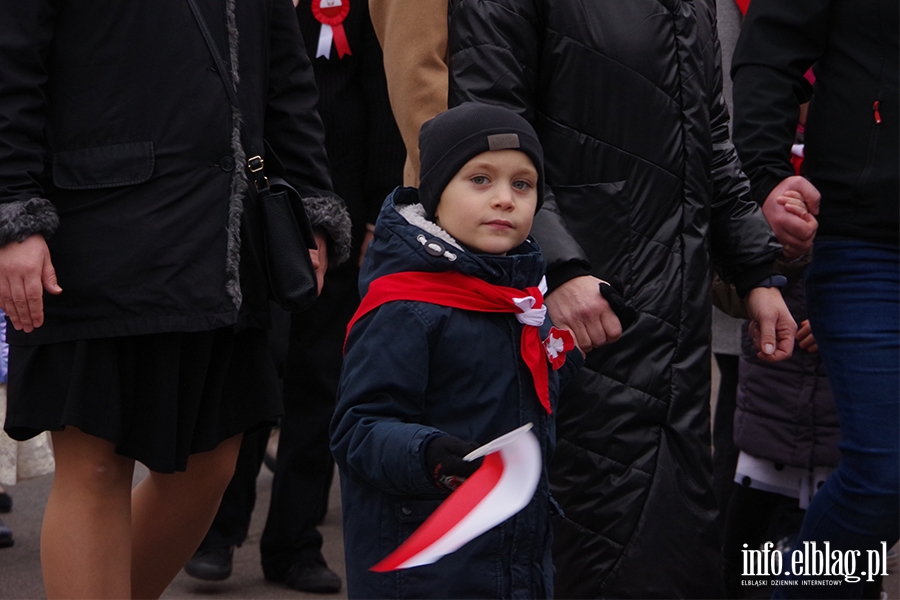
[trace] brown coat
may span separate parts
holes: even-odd
[[[447,109],[448,82],[447,55],[447,0],[370,0],[369,5],[372,22],[383,49],[385,70],[392,109],[407,150],[407,159],[404,171],[404,185],[417,187],[419,175],[418,135],[421,124]]]

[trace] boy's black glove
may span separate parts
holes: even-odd
[[[451,435],[443,435],[430,439],[425,448],[425,463],[428,473],[437,486],[445,490],[452,491],[458,487],[482,465],[483,457],[470,462],[465,462],[462,458],[480,446],[475,443],[465,441]]]

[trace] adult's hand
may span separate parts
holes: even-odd
[[[328,267],[327,240],[327,236],[319,229],[314,229],[314,238],[317,245],[317,249],[310,249],[310,256],[317,278],[318,293],[321,294],[324,282],[324,277]]]
[[[604,344],[617,341],[621,337],[622,327],[616,314],[599,292],[600,280],[589,275],[574,278],[564,283],[547,296],[545,303],[556,327],[569,329],[575,337],[576,344],[582,352],[588,352]]]
[[[22,242],[12,242],[0,249],[0,307],[9,317],[13,327],[17,330],[29,332],[42,325],[44,320],[43,303],[43,291],[56,295],[61,293],[62,289],[58,284],[56,274],[50,258],[49,250],[43,236],[35,234],[27,238]]]
[[[801,176],[792,176],[786,178],[773,189],[764,202],[762,210],[780,243],[784,246],[784,259],[794,260],[806,254],[812,246],[818,224],[814,216],[818,214],[821,194],[807,179]],[[787,192],[797,192],[806,206],[807,212],[801,214],[787,206],[790,202],[784,197]]]
[[[784,302],[780,290],[776,288],[757,287],[751,290],[746,297],[745,302],[750,319],[749,332],[757,349],[759,358],[768,362],[775,362],[789,358],[792,353],[797,330],[797,326]]]

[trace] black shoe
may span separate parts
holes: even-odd
[[[234,546],[216,547],[206,549],[199,549],[183,568],[188,575],[202,580],[213,581],[220,581],[229,578],[232,573]]]
[[[10,513],[12,506],[12,499],[10,495],[5,491],[0,493],[0,513]]]
[[[342,586],[342,581],[339,575],[329,569],[326,565],[315,562],[313,563],[298,563],[292,566],[288,572],[284,583],[290,588],[300,591],[316,593],[336,593],[340,591]]]
[[[13,535],[11,529],[7,526],[0,520],[0,548],[10,547],[14,545]]]

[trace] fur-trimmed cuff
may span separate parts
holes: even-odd
[[[336,266],[344,262],[349,258],[351,249],[351,223],[349,215],[342,201],[335,197],[308,197],[302,199],[303,205],[313,227],[321,227],[329,237],[329,266]]]
[[[0,248],[14,241],[21,242],[35,234],[41,234],[47,239],[55,232],[59,224],[59,218],[53,205],[49,200],[35,197],[25,201],[16,201],[0,204]]]

